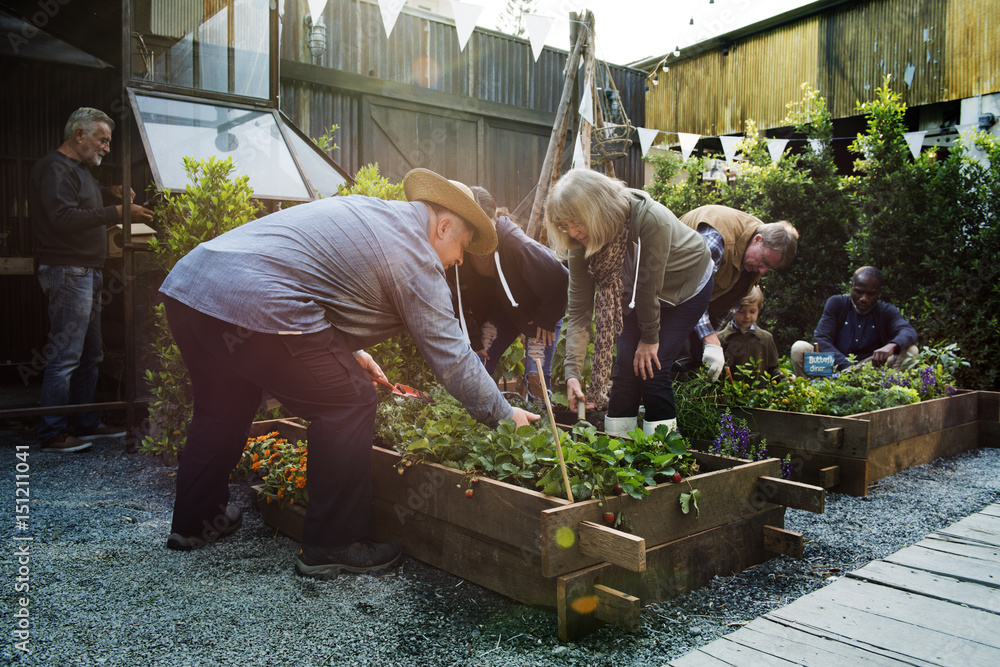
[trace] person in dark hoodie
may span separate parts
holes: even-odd
[[[473,349],[480,355],[488,372],[493,375],[500,359],[512,343],[521,335],[526,336],[525,383],[529,399],[537,404],[545,404],[535,358],[541,358],[546,389],[549,385],[552,357],[567,302],[568,270],[554,255],[550,249],[528,237],[512,219],[505,208],[497,208],[494,198],[485,188],[475,186],[470,188],[481,209],[495,222],[498,242],[495,252],[482,256],[471,256],[457,269],[460,288],[454,295],[461,301],[457,309]]]
[[[628,188],[624,182],[588,169],[572,169],[550,191],[544,207],[549,240],[559,256],[567,256],[570,275],[569,310],[567,318],[565,375],[571,412],[586,397],[581,386],[582,370],[587,352],[592,315],[596,309],[596,335],[589,393],[597,408],[606,403],[605,431],[612,435],[624,435],[636,428],[640,404],[645,408],[643,431],[651,435],[659,424],[676,431],[676,405],[673,393],[671,367],[691,331],[708,307],[712,293],[713,266],[711,254],[703,238],[645,192]],[[609,397],[605,392],[616,346],[617,358]]]

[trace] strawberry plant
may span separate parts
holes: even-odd
[[[494,430],[472,421],[457,401],[438,387],[428,389],[437,402],[433,405],[384,401],[379,405],[376,431],[383,443],[403,455],[401,466],[405,467],[419,461],[429,461],[463,471],[473,478],[483,476],[528,488],[536,488],[549,495],[565,495],[565,488],[558,462],[554,434],[548,429],[525,426],[517,429],[511,420],[503,420]],[[603,498],[620,493],[639,499],[649,494],[648,487],[669,480],[676,474],[690,475],[697,471],[697,464],[688,453],[688,442],[678,434],[664,429],[650,437],[637,429],[621,440],[598,432],[595,427],[582,422],[568,432],[562,431],[559,436],[572,492],[575,499]]]

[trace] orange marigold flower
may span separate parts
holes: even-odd
[[[296,488],[304,488],[306,485],[306,478],[302,477],[299,477],[296,481]]]

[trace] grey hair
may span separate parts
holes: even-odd
[[[94,108],[86,107],[80,107],[70,115],[64,130],[64,140],[68,140],[72,138],[78,129],[83,129],[89,137],[95,131],[97,123],[106,123],[113,132],[115,125],[114,121],[104,112]]]
[[[799,236],[798,231],[787,221],[782,220],[762,225],[756,230],[756,234],[761,234],[764,247],[768,248],[781,254],[782,258],[778,266],[772,267],[776,269],[786,269],[793,261],[797,253],[797,245]]]

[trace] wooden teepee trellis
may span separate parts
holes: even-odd
[[[595,25],[593,13],[585,10],[577,20],[571,13],[571,21],[580,26],[572,51],[566,65],[564,87],[536,189],[526,233],[535,240],[543,240],[543,207],[548,191],[561,175],[558,167],[562,162],[567,130],[574,125],[570,120],[578,120],[581,145],[585,166],[590,168],[592,149],[602,161],[609,175],[615,175],[611,160],[624,156],[631,142],[630,136],[633,129],[628,119],[607,64],[602,61],[600,69],[595,52]],[[584,63],[584,81],[587,86],[583,93],[593,99],[594,125],[580,117],[578,107],[573,104],[581,58]],[[604,92],[597,94],[598,87]]]

